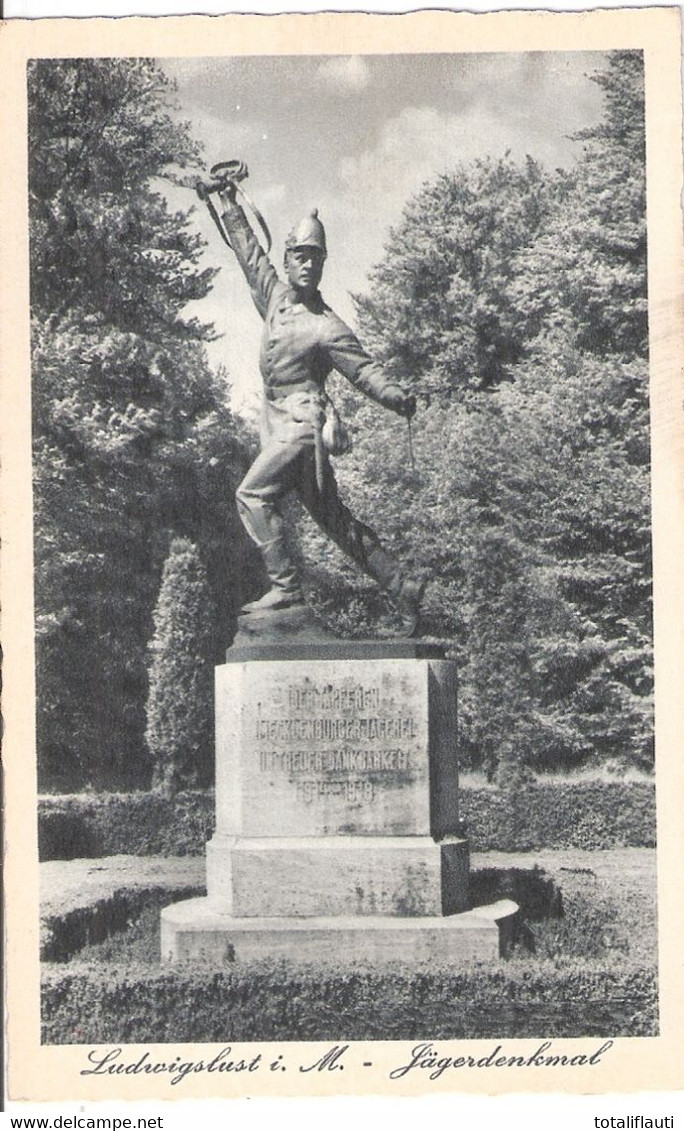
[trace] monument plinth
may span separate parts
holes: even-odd
[[[468,909],[469,849],[459,827],[456,753],[456,668],[438,648],[412,641],[344,642],[319,635],[298,609],[295,616],[279,615],[287,630],[269,643],[255,635],[244,644],[239,638],[216,673],[216,832],[207,848],[207,897],[171,906],[162,913],[162,953],[168,959],[203,955],[220,959],[293,956],[299,960],[347,957],[372,961],[427,957],[458,961],[492,960],[504,949],[517,906],[506,900],[489,908]]]

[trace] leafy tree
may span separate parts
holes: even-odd
[[[565,208],[553,214],[537,244],[519,254],[513,295],[526,314],[531,343],[522,370],[535,388],[551,384],[555,411],[566,423],[562,436],[557,426],[547,457],[555,472],[553,506],[535,512],[548,516],[544,536],[555,561],[555,576],[561,593],[577,617],[584,644],[579,653],[594,657],[577,682],[567,676],[578,668],[574,645],[564,666],[564,686],[574,688],[573,710],[595,752],[645,767],[652,763],[652,658],[647,305],[643,56],[638,52],[614,52],[595,80],[605,92],[605,110],[600,122],[578,134],[586,150],[573,175]],[[552,685],[560,672],[558,653],[545,671]]]
[[[611,353],[626,357],[648,356],[646,252],[645,118],[643,56],[639,51],[612,52],[605,69],[592,77],[605,93],[605,110],[600,122],[579,132],[575,138],[584,142],[584,155],[565,182],[562,206],[553,210],[538,241],[518,254],[511,298],[525,315],[525,334],[529,342],[550,325],[562,324],[571,331],[578,347],[601,357]]]
[[[642,60],[636,52],[614,53],[596,79],[606,94],[603,116],[596,126],[583,132],[584,154],[574,169],[548,178],[533,163],[479,162],[438,178],[411,201],[358,308],[364,337],[377,355],[425,396],[413,427],[418,471],[410,470],[406,441],[395,418],[353,400],[343,387],[338,395],[357,435],[356,452],[340,465],[340,480],[355,504],[412,568],[432,576],[425,619],[434,636],[449,639],[461,672],[461,753],[465,764],[483,765],[490,775],[510,776],[513,768],[562,769],[605,761],[648,768],[652,757],[649,466],[646,342],[646,288]],[[366,592],[334,557],[322,567],[345,579],[344,611],[330,602],[332,615],[355,618],[355,631],[362,636],[372,610]]]
[[[448,396],[495,386],[507,378],[507,369],[520,358],[524,345],[519,315],[508,296],[517,253],[535,241],[553,200],[553,183],[531,158],[521,168],[507,156],[497,161],[489,159],[462,166],[425,186],[407,206],[401,224],[390,234],[382,263],[372,271],[370,294],[356,297],[357,309],[364,336],[380,359],[416,384],[416,388]]]
[[[470,625],[461,712],[468,729],[468,740],[478,753],[478,758],[490,780],[496,773],[515,776],[529,757],[529,746],[533,741],[532,698],[533,692],[529,634],[530,570],[517,541],[504,527],[493,525],[480,528],[472,545],[467,566],[469,584],[466,594]]]
[[[199,153],[186,128],[175,123],[167,111],[173,84],[153,61],[140,59],[33,60],[29,65],[29,154],[31,217],[31,299],[34,312],[60,318],[75,308],[125,332],[128,325],[137,333],[143,325],[165,331],[173,337],[207,337],[207,329],[178,317],[185,303],[207,293],[213,272],[198,270],[200,240],[188,227],[187,214],[171,212],[156,180],[162,174],[172,177],[175,168],[193,168],[199,164]]]
[[[201,542],[219,609],[218,622],[227,635],[235,608],[224,578],[235,574],[243,544],[232,509],[232,489],[243,461],[243,438],[227,406],[227,390],[208,368],[203,344],[212,330],[184,317],[185,305],[207,293],[214,273],[200,268],[201,245],[185,214],[170,210],[159,178],[196,165],[199,154],[186,129],[168,115],[171,84],[152,61],[126,59],[34,60],[29,66],[29,145],[35,471],[38,730],[42,786],[145,785],[150,767],[142,752],[145,721],[146,649],[169,529]]]
[[[150,645],[151,661],[145,737],[154,765],[153,783],[166,792],[207,784],[211,780],[213,764],[213,661],[215,657],[216,615],[206,575],[197,547],[185,538],[174,538],[163,571],[159,594],[154,614],[154,632]]]
[[[495,610],[491,631],[505,651],[506,639],[514,640],[518,657],[506,660],[511,692],[509,721],[524,737],[525,761],[536,768],[570,768],[592,758],[648,766],[650,760],[651,712],[650,576],[642,557],[649,538],[648,471],[632,461],[628,429],[616,434],[616,416],[632,417],[626,390],[639,375],[638,365],[630,376],[622,365],[587,359],[566,341],[554,343],[518,368],[516,379],[469,417],[470,442],[463,455],[477,469],[470,488],[477,503],[477,521],[469,533],[469,543],[477,548],[487,530],[499,532],[509,550],[509,574],[499,599],[486,590],[489,566],[486,553],[468,569],[469,592],[481,593],[482,605],[468,610],[470,630],[463,677],[472,702],[480,708],[482,679],[473,675],[482,636],[479,620],[491,623],[486,608]],[[494,664],[500,651],[490,638],[485,666]]]

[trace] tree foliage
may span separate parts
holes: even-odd
[[[648,348],[646,259],[645,146],[643,59],[641,52],[614,53],[605,70],[593,76],[605,94],[605,111],[601,122],[578,133],[575,137],[584,143],[584,156],[567,180],[564,206],[554,212],[540,239],[520,256],[518,285],[513,289],[513,299],[525,315],[527,337],[533,339],[549,325],[565,324],[582,350],[602,356],[613,354],[646,357]]]
[[[187,131],[169,116],[170,85],[159,68],[147,59],[34,60],[29,66],[29,133],[33,402],[34,412],[38,721],[41,779],[44,786],[144,784],[151,767],[144,754],[146,651],[169,530],[200,541],[225,630],[235,610],[224,576],[238,573],[234,559],[242,546],[232,508],[232,489],[243,460],[240,432],[229,410],[224,376],[211,375],[203,344],[211,330],[183,316],[187,301],[207,294],[213,273],[200,268],[200,243],[188,217],[169,208],[160,177],[197,164],[198,152]]]
[[[200,242],[188,225],[187,215],[170,212],[156,177],[172,174],[174,167],[197,167],[200,155],[187,130],[173,122],[166,106],[172,85],[157,65],[145,59],[33,60],[29,67],[29,150],[31,217],[31,298],[34,312],[60,317],[73,309],[124,331],[130,326],[137,334],[143,325],[176,337],[205,337],[208,331],[178,316],[188,300],[206,295],[212,273],[198,270]]]
[[[407,563],[407,567],[431,576],[425,619],[434,636],[450,639],[461,670],[460,712],[462,760],[510,778],[512,766],[559,770],[599,762],[648,768],[652,757],[652,675],[643,90],[643,63],[639,53],[614,53],[596,79],[606,94],[602,120],[579,136],[585,149],[575,168],[548,178],[531,160],[519,167],[508,158],[458,168],[426,186],[408,206],[358,306],[364,339],[423,398],[413,429],[418,471],[413,476],[401,424],[342,390],[340,395],[357,433],[356,451],[340,468],[340,479],[356,505]],[[355,608],[351,574],[337,561],[333,567],[348,586],[342,616]],[[357,587],[355,629],[361,636],[369,605]]]
[[[519,359],[524,345],[519,314],[508,296],[516,273],[516,255],[533,242],[553,202],[554,183],[530,157],[520,168],[507,156],[499,160],[482,160],[443,175],[427,186],[407,205],[401,224],[390,235],[383,262],[372,271],[370,295],[355,298],[366,338],[379,358],[413,382],[418,390],[450,395],[494,387],[506,379],[508,367]]]

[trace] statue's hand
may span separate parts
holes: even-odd
[[[415,415],[416,409],[416,399],[414,395],[408,394],[397,385],[386,392],[385,397],[385,402],[389,408],[410,420]]]
[[[236,197],[237,185],[235,181],[229,180],[225,184],[221,189],[219,194],[223,205],[227,208],[232,207],[236,201]]]
[[[417,404],[416,403],[416,397],[412,394],[405,394],[403,406],[400,410],[402,415],[410,420],[415,416]]]

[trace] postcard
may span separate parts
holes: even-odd
[[[2,23],[1,327],[6,979],[9,1099],[29,1101],[664,1091],[682,1088],[681,757],[683,484],[680,10],[672,7],[582,12],[245,15],[22,21]]]

